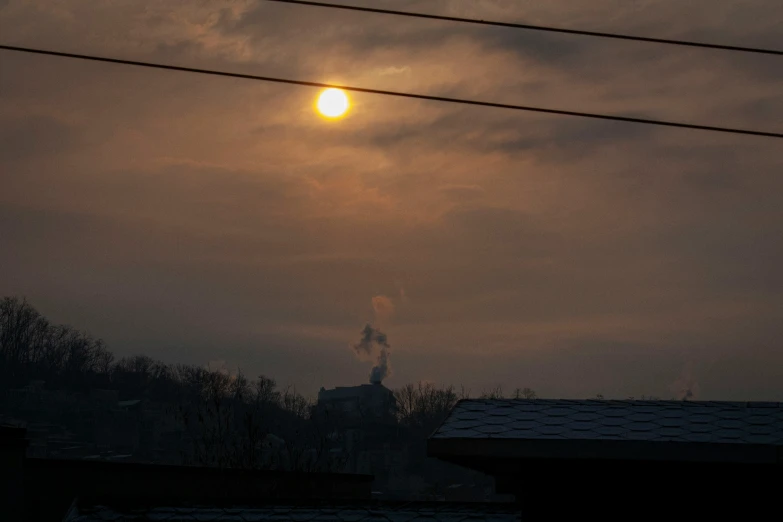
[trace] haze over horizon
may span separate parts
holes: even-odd
[[[103,339],[117,356],[144,354],[168,362],[226,365],[252,375],[263,373],[312,395],[319,388],[367,383],[375,358],[356,357],[366,323],[382,330],[390,346],[387,387],[425,380],[480,389],[530,387],[546,398],[673,396],[692,388],[696,399],[783,401],[783,204],[783,153],[777,140],[575,119],[351,93],[351,109],[343,120],[325,121],[313,112],[317,89],[0,52],[0,296],[21,295],[54,322],[71,324]],[[777,131],[783,120],[783,69],[780,58],[499,29],[243,0],[179,1],[0,0],[0,33],[5,44],[364,87]],[[779,49],[783,3],[773,0],[590,2],[354,0],[339,3]]]

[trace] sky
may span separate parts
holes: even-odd
[[[656,396],[724,400],[783,400],[783,143],[779,140],[608,122],[352,93],[348,117],[327,122],[313,111],[318,89],[111,65],[0,51],[0,294],[25,297],[52,321],[74,325],[104,339],[117,356],[143,353],[164,361],[240,368],[248,375],[266,374],[309,395],[319,388],[366,383],[373,363],[353,350],[367,322],[386,333],[392,374],[383,381],[392,388],[420,380],[464,386],[475,393],[495,386],[532,388],[545,398]],[[0,33],[3,44],[373,88],[783,132],[783,62],[781,58],[467,25],[243,0],[1,0]],[[338,2],[467,17],[782,49],[783,5],[779,0],[551,0],[388,0]]]

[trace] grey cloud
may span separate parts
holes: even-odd
[[[22,160],[35,157],[39,155],[54,156],[80,144],[81,130],[75,125],[66,123],[56,118],[32,114],[26,117],[6,118],[0,128],[0,157],[9,162]]]
[[[716,335],[711,340],[710,349],[696,343],[673,342],[665,346],[659,339],[655,342],[635,342],[621,339],[597,338],[575,338],[557,343],[552,348],[552,359],[546,363],[546,369],[540,369],[555,380],[569,382],[570,396],[587,396],[601,393],[608,397],[623,398],[628,396],[657,395],[667,399],[672,397],[671,384],[681,376],[684,368],[690,364],[692,378],[699,381],[702,400],[705,396],[718,397],[724,400],[745,400],[758,395],[761,389],[766,389],[766,396],[783,398],[783,390],[772,390],[773,372],[757,373],[746,373],[737,368],[732,368],[720,363],[731,348]],[[758,338],[748,337],[745,342],[749,352],[757,354],[764,341]],[[664,333],[660,339],[667,339]]]
[[[633,123],[572,118],[567,116],[552,116],[551,121],[539,121],[532,130],[519,123],[515,126],[520,129],[519,137],[488,145],[487,149],[502,150],[511,154],[533,154],[551,157],[555,156],[562,160],[592,155],[598,150],[608,147],[617,147],[629,143],[651,138],[658,130],[652,127]],[[649,114],[637,111],[633,113],[624,113],[620,116],[639,118],[650,118]]]
[[[4,289],[37,295],[55,287],[59,295],[78,300],[96,293],[123,296],[119,301],[133,308],[145,302],[155,303],[152,309],[173,310],[195,322],[209,320],[209,328],[227,330],[236,325],[239,331],[249,329],[254,321],[290,321],[295,317],[307,317],[311,324],[331,324],[352,320],[335,297],[340,285],[322,281],[316,273],[309,273],[274,258],[285,259],[292,248],[301,250],[306,240],[289,232],[287,241],[261,240],[252,237],[227,235],[215,238],[176,228],[159,226],[152,229],[143,222],[129,223],[105,217],[99,220],[87,214],[4,210],[0,215],[0,229],[3,233],[4,247],[0,260],[5,268],[0,283]],[[323,272],[346,276],[351,264],[320,263],[315,266]],[[218,305],[222,312],[216,316],[208,310]]]
[[[765,128],[769,128],[773,132],[780,129],[780,125],[776,126],[783,118],[783,96],[771,96],[760,98],[746,102],[742,110],[746,118],[751,121],[758,122],[764,122]],[[783,87],[783,72],[779,80],[782,89]]]
[[[489,50],[499,49],[511,52],[522,58],[535,61],[547,67],[560,67],[581,64],[590,51],[591,45],[583,40],[557,34],[511,29],[487,28],[470,32],[471,37],[479,41]]]
[[[319,48],[350,49],[353,55],[366,56],[384,50],[412,50],[416,52],[446,45],[455,38],[480,42],[490,50],[505,49],[524,57],[550,66],[570,64],[585,51],[583,42],[542,33],[494,28],[477,28],[469,25],[378,16],[359,13],[300,8],[288,6],[270,6],[260,3],[235,20],[223,15],[217,26],[220,30],[230,34],[235,33],[247,34],[259,39],[267,35],[266,30],[275,27],[274,38],[306,35],[306,39],[317,43]],[[325,17],[334,23],[328,30],[323,29]],[[394,2],[394,9],[406,9],[398,2]],[[431,12],[434,8],[425,5],[423,11]]]
[[[451,351],[446,361],[439,352],[412,349],[412,354],[404,359],[398,357],[397,372],[411,380],[437,377],[440,382],[463,384],[474,392],[499,384],[506,390],[524,386],[532,387],[542,396],[553,398],[591,398],[600,393],[607,398],[622,398],[654,395],[666,399],[673,397],[670,386],[681,374],[686,364],[691,361],[694,376],[700,384],[701,398],[713,398],[717,400],[752,400],[756,397],[765,397],[771,400],[783,400],[783,392],[778,385],[782,360],[776,353],[771,359],[765,355],[763,339],[745,339],[743,355],[739,355],[735,348],[717,340],[707,348],[704,344],[666,343],[671,337],[663,333],[656,339],[642,342],[617,336],[585,336],[571,335],[564,329],[558,338],[543,346],[535,337],[511,342],[501,357],[493,357],[490,350]],[[461,369],[466,368],[491,367],[492,377],[477,378]],[[508,340],[508,335],[499,336]]]
[[[689,267],[694,283],[702,285],[702,293],[739,296],[767,296],[779,300],[783,290],[783,277],[777,267],[783,265],[783,246],[769,239],[783,234],[783,227],[766,222],[754,224],[754,219],[746,220],[741,224],[729,218],[690,226],[683,226],[668,234],[661,248],[665,248],[668,255]]]
[[[710,60],[712,67],[730,71],[733,79],[745,77],[756,82],[774,82],[779,83],[783,82],[783,72],[775,56],[765,55],[738,54],[720,55]],[[783,50],[778,28],[776,33],[770,33],[770,38],[758,44],[760,47],[778,50]]]
[[[433,146],[447,147],[477,153],[503,152],[511,155],[530,154],[547,158],[556,158],[560,161],[591,155],[602,149],[651,139],[660,129],[638,124],[577,118],[566,116],[520,113],[509,115],[472,108],[462,108],[455,105],[444,108],[442,114],[431,121],[419,123],[406,123],[395,126],[370,128],[365,132],[349,138],[355,143],[389,150],[402,149],[420,150]],[[627,117],[650,118],[650,114],[639,111],[621,113]]]
[[[439,187],[438,191],[444,194],[455,202],[466,202],[473,201],[482,197],[485,193],[484,188],[478,185],[445,184]]]
[[[534,244],[539,246],[544,234],[541,226],[534,217],[523,212],[504,208],[481,207],[468,209],[457,209],[446,214],[443,219],[443,223],[445,230],[486,244],[481,246],[500,245]]]

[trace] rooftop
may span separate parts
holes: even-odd
[[[433,434],[433,438],[486,438],[619,440],[766,444],[783,445],[783,403],[732,402],[567,400],[465,400],[458,403],[442,426]]]
[[[493,455],[520,458],[578,458],[728,462],[783,463],[783,403],[767,402],[732,402],[621,400],[520,400],[465,400],[458,403],[445,421],[429,439],[430,456],[446,458],[453,456],[487,457]]]

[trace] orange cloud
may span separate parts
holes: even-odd
[[[388,297],[384,295],[379,295],[372,298],[372,304],[375,315],[376,322],[385,323],[391,319],[395,312],[395,306],[392,300]]]

